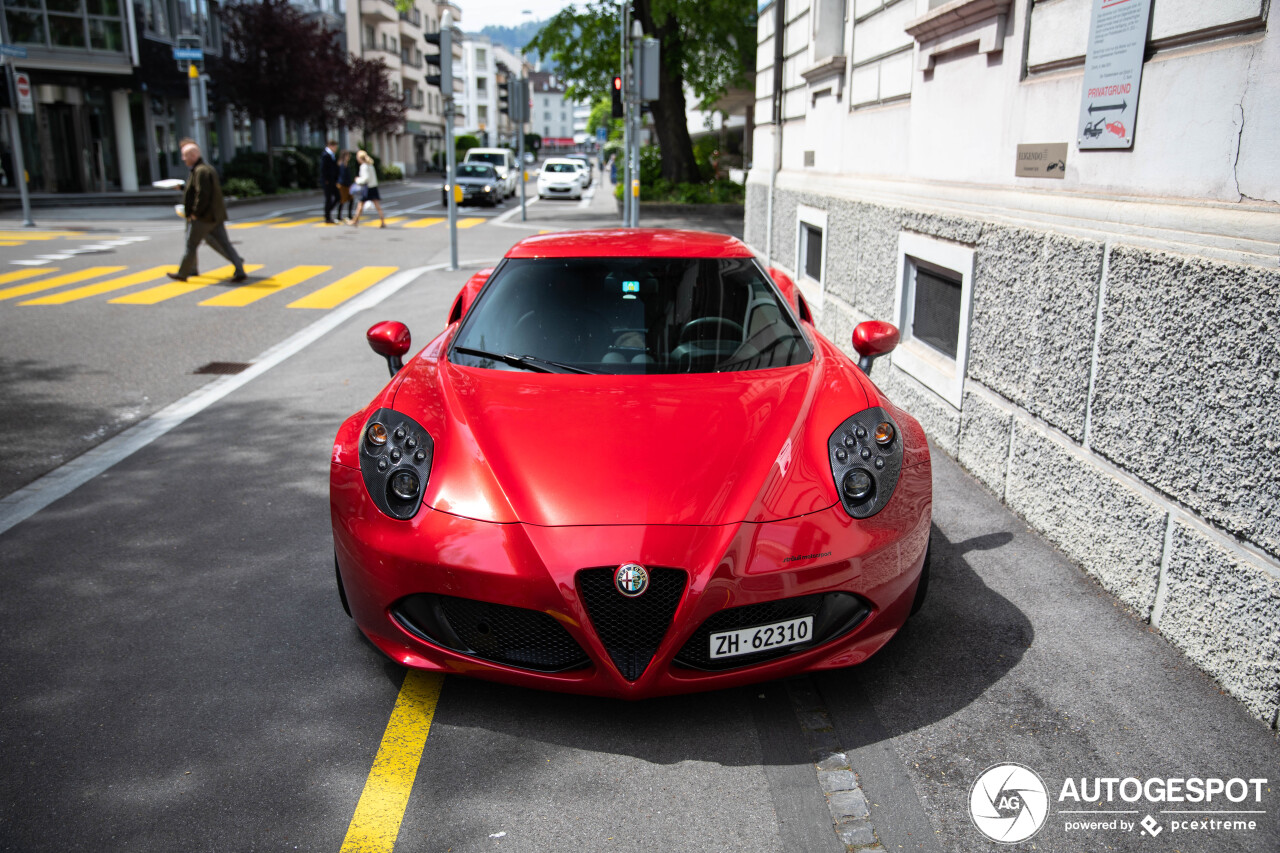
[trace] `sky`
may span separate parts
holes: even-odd
[[[467,31],[477,32],[487,25],[506,26],[514,26],[529,20],[544,21],[566,6],[573,5],[570,0],[455,0],[462,11],[462,28]]]

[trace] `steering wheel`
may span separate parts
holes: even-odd
[[[737,340],[743,340],[745,335],[743,326],[734,321],[721,317],[712,316],[700,318],[690,321],[683,326],[678,339],[682,342],[688,340],[696,330],[711,326],[721,326],[728,329],[736,335]]]

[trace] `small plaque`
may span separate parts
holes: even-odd
[[[1026,177],[1064,179],[1068,147],[1068,143],[1049,143],[1047,144],[1018,144],[1017,149],[1017,158],[1015,172],[1016,177]]]

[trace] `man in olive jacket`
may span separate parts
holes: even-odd
[[[184,192],[184,210],[187,221],[185,253],[178,271],[167,276],[181,282],[198,273],[197,250],[201,242],[205,241],[234,265],[235,271],[231,281],[240,282],[246,279],[243,260],[233,248],[225,227],[227,217],[218,175],[215,169],[203,161],[199,147],[193,140],[185,139],[181,143],[181,156],[191,170]]]

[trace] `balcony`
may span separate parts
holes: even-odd
[[[362,20],[368,22],[395,22],[399,20],[399,14],[392,0],[360,0],[360,11]]]

